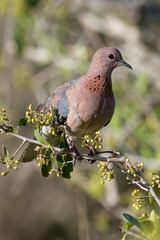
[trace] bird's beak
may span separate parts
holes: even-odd
[[[119,62],[119,66],[125,66],[131,69],[132,69],[132,66],[130,65],[122,59],[117,61]]]

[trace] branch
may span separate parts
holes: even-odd
[[[121,155],[121,157],[120,158],[112,157],[114,158],[108,157],[109,158],[98,156],[98,155],[92,156],[91,156],[87,154],[80,154],[81,161],[82,160],[92,160],[106,162],[111,163],[109,162],[115,163],[119,163],[124,164],[125,162],[125,157],[118,152],[112,151],[105,151],[105,153],[111,153],[116,154],[114,153]],[[10,135],[18,138],[22,140],[23,140],[23,142],[20,146],[16,151],[14,154],[15,155],[17,154],[25,143],[28,142],[32,143],[36,145],[40,145],[44,147],[45,148],[49,149],[51,147],[45,144],[41,143],[38,141],[37,140],[28,138],[18,134],[16,134],[12,132],[8,132],[7,135]],[[64,148],[60,148],[52,146],[53,149],[56,153],[54,155],[58,154],[69,153],[73,155],[74,155],[73,151],[72,149]],[[98,152],[98,154],[102,153],[100,152]]]
[[[158,205],[160,206],[160,199],[156,194],[153,188],[145,179],[139,171],[137,171],[138,177],[140,178],[140,182],[148,189],[148,193],[149,191],[154,198]]]
[[[136,179],[131,179],[131,181],[134,185],[135,184],[145,191],[150,192],[159,206],[160,206],[160,199],[156,194],[153,188],[145,179],[142,175],[140,171],[135,168],[131,162],[127,161],[126,162],[126,157],[119,152],[113,151],[100,151],[102,152],[97,152],[97,154],[93,156],[86,154],[79,154],[79,156],[78,156],[80,160],[84,160],[99,161],[108,163],[119,163],[127,167],[128,168],[133,168],[136,173],[136,174],[139,179],[139,181],[134,180]],[[33,144],[42,146],[45,148],[49,149],[51,147],[47,145],[39,142],[39,141],[32,139],[16,134],[12,132],[8,132],[6,133],[1,127],[1,129],[0,131],[12,136],[16,137],[22,140],[23,141],[22,143],[13,155],[12,158],[13,159],[17,154],[25,143],[28,142],[33,143]],[[55,155],[62,154],[66,153],[71,154],[75,157],[75,153],[71,147],[71,149],[65,148],[60,148],[52,146],[52,149],[56,152],[52,154]],[[110,153],[114,155],[112,156],[106,157],[98,156],[98,154],[102,154],[104,153]],[[123,173],[124,171],[126,175],[127,174],[124,170],[120,168]],[[74,163],[74,160],[70,162]]]
[[[126,163],[125,161],[126,166],[131,167],[135,170],[136,173],[138,178],[139,178],[139,181],[131,180],[133,184],[135,184],[145,191],[150,192],[151,194],[154,198],[158,205],[160,206],[160,199],[155,192],[153,188],[145,179],[142,175],[140,171],[135,168],[131,163],[126,161]]]

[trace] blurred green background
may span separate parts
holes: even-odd
[[[103,145],[105,150],[118,150],[131,156],[132,161],[143,160],[147,169],[159,169],[160,163],[160,84],[160,1],[138,0],[131,1],[127,0],[46,0],[0,0],[0,108],[6,108],[11,121],[16,124],[18,118],[24,117],[27,106],[32,103],[34,108],[52,94],[55,88],[64,82],[72,80],[86,73],[93,54],[99,48],[105,46],[113,46],[119,48],[125,60],[134,67],[132,72],[125,68],[117,68],[113,74],[113,85],[116,101],[116,108],[114,116],[109,126],[103,129]],[[52,176],[46,179],[41,176],[34,162],[23,165],[20,170],[0,179],[0,240],[30,239],[39,240],[87,240],[120,239],[121,231],[119,227],[122,223],[121,212],[132,212],[128,188],[123,177],[117,173],[116,177],[118,181],[114,180],[101,186],[98,177],[96,164],[91,165],[87,163],[77,164],[70,180],[65,180]],[[15,150],[19,140],[10,137],[0,136],[0,147],[3,143],[12,154]],[[21,130],[21,134],[30,137],[34,136],[30,126]]]

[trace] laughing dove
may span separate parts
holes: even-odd
[[[56,124],[62,126],[66,134],[70,139],[72,141],[85,135],[92,135],[96,131],[107,125],[110,122],[113,115],[115,106],[115,102],[114,95],[112,89],[112,81],[111,76],[112,72],[116,67],[121,66],[125,66],[131,69],[132,68],[128,63],[124,61],[120,52],[118,49],[111,47],[103,47],[96,52],[93,57],[90,66],[89,70],[87,74],[75,80],[66,83],[60,86],[53,92],[52,96],[47,99],[44,103],[38,106],[37,111],[50,111],[50,107],[51,108],[56,110],[56,114],[55,118]],[[21,161],[30,161],[34,159],[36,155],[34,150],[35,146],[34,144],[30,144],[21,156]],[[58,141],[54,135],[49,139],[48,127],[43,126],[42,131],[42,136],[46,138],[54,146],[58,144]]]

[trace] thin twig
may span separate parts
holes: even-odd
[[[108,150],[106,151],[99,151],[98,154],[101,154],[110,153],[123,156],[120,152]]]
[[[20,150],[24,145],[26,142],[26,140],[23,140],[23,141],[15,152],[11,158],[12,161],[16,155],[17,155]]]
[[[140,235],[137,233],[130,230],[128,230],[122,227],[120,227],[121,229],[129,235],[130,235],[138,239],[142,239],[147,240],[147,238],[141,235]]]
[[[137,171],[137,173],[141,183],[147,188],[148,188],[149,191],[154,198],[158,205],[160,206],[160,199],[156,194],[153,187],[148,183],[139,171]]]
[[[149,189],[148,188],[141,185],[140,182],[141,181],[138,181],[132,180],[132,183],[138,185],[136,186],[140,186],[138,187],[147,192],[149,192]]]
[[[146,199],[153,198],[152,194],[151,196],[146,195],[148,196],[144,196],[136,197],[136,199],[143,199],[148,198]]]

